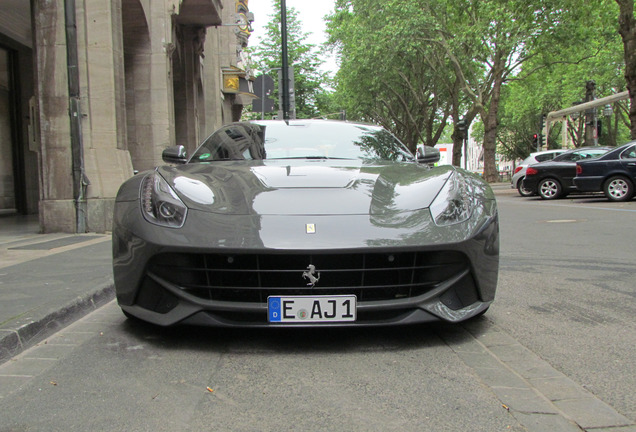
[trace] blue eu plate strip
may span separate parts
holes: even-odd
[[[281,302],[279,297],[269,297],[268,300],[269,322],[281,322]]]

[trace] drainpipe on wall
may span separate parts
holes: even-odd
[[[72,156],[73,184],[73,192],[76,209],[76,233],[85,233],[87,229],[87,213],[86,188],[90,183],[85,174],[83,147],[81,128],[80,94],[78,60],[76,17],[76,11],[75,0],[64,0],[65,14],[66,41],[67,53],[67,66],[69,101],[70,133]]]
[[[289,89],[290,85],[289,74],[287,35],[287,21],[286,0],[281,0],[281,44],[282,52],[281,50],[282,62],[282,82],[283,86],[282,91],[282,102],[283,120],[288,121],[290,118],[290,98]]]

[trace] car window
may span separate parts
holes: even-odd
[[[579,157],[581,159],[589,159],[596,158],[608,152],[608,150],[606,149],[592,149],[594,150],[589,150],[581,151]]]
[[[553,152],[549,152],[551,153],[546,153],[538,155],[535,157],[538,162],[542,162],[547,160],[551,160],[560,153]]]
[[[620,156],[620,159],[632,159],[636,158],[636,145],[632,145],[634,146],[629,147],[622,152]]]
[[[578,154],[574,153],[565,153],[553,159],[556,161],[574,161],[578,160]]]
[[[201,162],[227,160],[264,159],[266,155],[264,146],[263,131],[261,127],[257,125],[246,123],[236,123],[225,126],[218,130],[205,140],[192,157],[190,162]]]
[[[307,158],[322,158],[388,160],[396,161],[414,160],[413,156],[404,145],[385,129],[379,127],[349,124],[345,123],[306,123],[300,122],[287,124],[283,122],[265,124],[265,146],[268,159]]]
[[[539,155],[536,155],[535,160],[536,158],[537,162],[541,162],[552,159],[554,156],[555,155],[547,154],[543,154]]]
[[[535,156],[529,156],[521,162],[520,165],[529,165],[538,162]]]
[[[324,158],[405,161],[414,161],[414,157],[404,145],[390,133],[381,127],[350,124],[346,123],[324,123],[314,122],[304,123],[300,121],[287,124],[283,122],[243,123],[235,123],[222,128],[209,137],[196,151],[189,162],[205,162],[227,160],[243,160],[313,158],[320,159]]]
[[[554,158],[555,161],[576,161],[595,158],[607,153],[608,149],[586,149],[565,153],[560,155]]]

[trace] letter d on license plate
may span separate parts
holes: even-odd
[[[344,295],[340,296],[308,296],[268,297],[268,306],[269,322],[276,323],[300,323],[323,322],[347,322],[356,320],[356,297],[353,295]]]

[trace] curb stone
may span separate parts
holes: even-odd
[[[21,326],[17,330],[9,329],[0,329],[0,364],[42,341],[56,332],[82,317],[104,305],[114,299],[115,295],[113,282],[99,286],[85,295],[77,297],[62,307],[45,314],[41,317]]]

